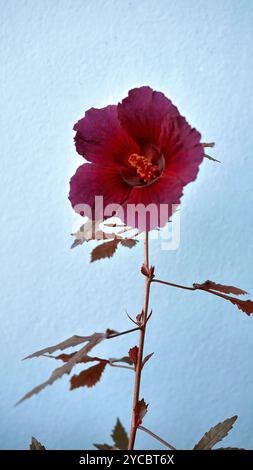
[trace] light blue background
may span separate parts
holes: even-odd
[[[68,391],[68,376],[15,409],[14,404],[26,391],[46,379],[55,364],[49,358],[20,362],[21,358],[37,349],[57,342],[75,334],[84,335],[110,327],[120,330],[130,327],[124,311],[137,314],[142,306],[143,281],[138,271],[143,259],[142,246],[130,251],[121,249],[112,260],[89,264],[89,246],[69,250],[75,218],[67,198],[69,178],[81,161],[74,151],[72,126],[90,106],[100,107],[121,100],[132,87],[147,84],[166,93],[193,125],[202,132],[203,140],[217,142],[212,155],[222,161],[221,165],[205,160],[196,183],[188,186],[183,199],[181,245],[176,252],[162,252],[158,242],[151,242],[151,259],[161,278],[187,284],[208,279],[237,285],[253,293],[252,279],[253,135],[252,129],[253,37],[253,2],[249,0],[137,0],[60,0],[1,0],[1,242],[1,387],[0,391],[1,423],[0,446],[3,450],[28,448],[31,435],[35,436],[49,449],[91,448],[93,442],[110,442],[109,436],[117,415],[129,429],[133,378],[129,371],[108,368],[97,388]],[[212,425],[237,413],[239,417],[234,429],[223,444],[253,449],[253,353],[253,321],[230,304],[215,297],[154,286],[151,301],[154,312],[147,337],[146,353],[156,352],[143,373],[142,394],[150,405],[144,424],[179,448],[191,448]],[[137,342],[137,335],[105,342],[96,349],[97,354],[113,356],[124,354]],[[159,444],[139,432],[136,445],[140,448],[159,448]]]

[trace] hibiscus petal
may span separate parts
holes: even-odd
[[[87,163],[79,167],[70,181],[70,189],[69,198],[74,210],[82,215],[86,215],[91,218],[92,213],[92,220],[97,219],[101,220],[103,218],[103,214],[99,212],[99,208],[97,205],[97,211],[95,215],[95,197],[102,196],[103,198],[103,209],[109,204],[118,204],[123,205],[126,201],[131,189],[121,178],[117,171],[115,169],[108,167],[103,167]]]
[[[125,217],[124,222],[130,226],[137,227],[140,231],[151,230],[157,227],[161,227],[166,224],[180,202],[180,199],[183,193],[182,189],[183,186],[180,180],[170,176],[162,176],[157,181],[150,185],[136,188],[133,188],[127,200],[127,204],[125,204]],[[150,213],[143,211],[144,213],[136,211],[135,214],[129,205],[135,205],[142,204],[147,208],[150,204]]]
[[[173,119],[165,118],[162,125],[159,144],[165,159],[166,175],[173,175],[182,181],[183,185],[195,180],[198,173],[200,163],[201,163],[204,157],[204,149],[200,142],[201,137],[200,133],[189,125],[184,117],[180,116]]]
[[[124,164],[124,160],[128,158],[130,154],[139,151],[139,147],[121,126],[118,119],[117,106],[113,105],[100,109],[91,108],[86,112],[84,117],[75,124],[74,129],[76,131],[75,142],[77,152],[91,162],[107,165],[118,163],[122,166]]]
[[[146,143],[158,143],[162,123],[165,116],[175,117],[179,115],[177,108],[172,103],[162,92],[153,91],[149,86],[145,86],[133,89],[129,91],[128,97],[118,104],[118,113],[119,119],[122,125],[133,138],[143,147]]]

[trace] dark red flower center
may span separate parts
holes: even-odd
[[[164,167],[164,158],[157,147],[153,145],[149,145],[144,148],[142,155],[136,153],[132,153],[129,157],[127,161],[127,167],[122,174],[122,177],[125,182],[131,186],[141,186],[150,185],[160,177],[163,171]]]

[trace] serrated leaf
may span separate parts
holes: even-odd
[[[198,287],[210,290],[210,289],[218,291],[226,294],[243,295],[247,294],[247,292],[237,287],[227,285],[219,284],[209,280],[208,280],[201,284],[197,284]]]
[[[117,250],[118,244],[120,240],[116,239],[114,239],[108,242],[102,243],[92,250],[91,255],[91,262],[106,258],[111,258]]]
[[[51,354],[56,351],[59,350],[63,350],[72,347],[76,346],[84,342],[90,341],[91,337],[92,336],[81,336],[75,335],[53,346],[47,347],[43,349],[39,350],[32,354],[24,358],[24,360],[42,356],[47,353]]]
[[[237,418],[237,416],[232,416],[234,417],[229,418],[213,427],[207,432],[204,435],[199,442],[195,446],[193,450],[208,450],[212,449],[213,446],[224,438],[229,432],[232,429],[233,425]]]
[[[34,437],[32,437],[30,446],[30,450],[46,450],[44,446]]]
[[[85,222],[85,223],[81,225],[80,229],[77,232],[70,234],[75,237],[75,240],[70,248],[74,248],[76,246],[81,245],[85,242],[87,242],[91,240],[99,240],[103,239],[103,231],[99,229],[99,226],[100,222],[96,222],[89,219]]]
[[[116,449],[112,446],[105,444],[93,444],[95,448],[96,447],[99,450],[114,450]]]
[[[147,412],[148,408],[148,404],[145,403],[144,399],[140,399],[142,400],[139,400],[136,406],[135,411],[136,416],[137,420],[137,425],[141,425],[142,423],[142,421]]]
[[[74,353],[68,354],[64,354],[64,353],[57,356],[46,356],[53,358],[57,360],[62,360],[62,362],[67,362],[74,356],[75,352]],[[88,356],[83,357],[80,361],[77,362],[80,363],[96,362],[104,361],[104,359],[97,357],[93,357],[86,355]]]
[[[112,432],[111,436],[115,444],[115,445],[118,449],[125,450],[128,448],[128,436],[122,424],[118,418],[115,426]]]
[[[99,362],[104,361],[110,363],[119,363],[117,362],[126,363],[132,366],[133,362],[129,356],[124,356],[121,358],[110,358],[107,360],[103,358],[97,357],[92,357],[87,355],[78,362],[78,363]],[[64,353],[57,356],[47,356],[45,357],[53,358],[57,360],[62,360],[63,362],[67,362],[73,357],[75,353],[68,354],[64,354]]]
[[[206,281],[206,283],[200,284],[193,284],[193,288],[205,291],[229,301],[249,316],[253,313],[253,301],[249,300],[244,300],[238,299],[234,297],[231,297],[218,291],[217,287],[216,288],[216,290],[210,288],[205,286],[215,285],[212,281]],[[219,290],[224,289],[224,288],[231,291],[232,288],[236,293],[236,295],[241,295],[246,293],[246,291],[241,290],[243,289],[236,288],[233,286],[223,286],[219,284],[215,284],[219,286]]]
[[[134,346],[133,348],[129,349],[129,352],[128,352],[130,360],[131,360],[134,365],[135,371],[137,366],[138,360],[138,354],[139,350],[138,346]]]
[[[60,367],[54,370],[48,380],[37,386],[30,391],[26,394],[19,400],[17,404],[19,404],[25,400],[38,393],[49,385],[51,385],[65,374],[69,374],[77,363],[88,354],[88,352],[103,340],[108,337],[107,332],[103,333],[95,333],[85,339],[89,338],[88,343],[73,355],[69,361]]]
[[[107,364],[107,362],[106,361],[102,361],[97,364],[81,372],[80,374],[72,376],[70,383],[71,384],[70,389],[71,390],[81,387],[85,386],[89,388],[93,387],[100,379],[105,368]]]
[[[230,302],[237,306],[239,310],[243,311],[245,313],[249,316],[253,313],[253,301],[247,300],[241,300],[234,298],[230,298],[226,297]],[[224,295],[223,298],[225,298]]]
[[[138,242],[138,240],[125,238],[124,240],[123,238],[120,242],[122,246],[130,248],[130,249],[134,247]]]

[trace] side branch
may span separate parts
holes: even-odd
[[[139,429],[145,432],[155,439],[161,443],[166,447],[167,447],[172,450],[176,450],[175,447],[174,447],[166,441],[148,429],[144,427],[141,425],[139,425],[138,428]]]
[[[161,280],[152,278],[151,280],[152,284],[154,282],[186,290],[193,291],[200,290],[219,297],[229,301],[234,305],[236,305],[239,310],[243,311],[246,315],[250,316],[253,312],[253,303],[250,299],[246,300],[242,300],[227,294],[233,294],[239,296],[247,294],[247,292],[239,288],[233,286],[227,285],[217,284],[212,281],[206,281],[201,284],[194,283],[192,287],[185,286]]]
[[[108,335],[106,339],[110,339],[120,336],[131,333],[135,331],[141,330],[140,329],[140,327],[137,327],[135,328],[121,332],[116,332]]]
[[[197,289],[196,287],[189,287],[173,283],[172,283],[165,281],[156,279],[152,279],[151,283],[152,282],[154,282],[170,286],[182,289],[189,290],[193,291]]]

